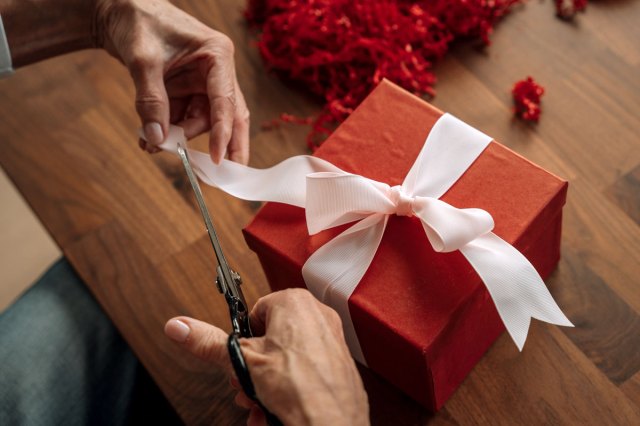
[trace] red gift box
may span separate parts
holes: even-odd
[[[504,329],[493,302],[475,270],[459,252],[437,253],[431,247],[419,220],[414,217],[391,216],[382,241],[371,265],[349,300],[349,311],[369,368],[377,373],[431,410],[439,409]],[[559,260],[562,208],[566,199],[567,183],[493,140],[462,176],[440,199],[458,208],[480,208],[489,212],[496,222],[493,232],[522,252],[544,279],[550,274]],[[420,99],[384,80],[342,125],[331,136],[315,154],[346,171],[394,186],[401,184],[420,151],[431,128],[443,113]],[[309,237],[303,209],[278,203],[267,203],[243,232],[249,246],[258,255],[272,290],[305,286],[300,269],[312,253],[351,225],[343,225]]]

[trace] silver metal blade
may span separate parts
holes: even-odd
[[[223,278],[227,284],[227,288],[235,288],[234,282],[231,275],[229,267],[225,258],[204,199],[195,174],[193,170],[185,147],[180,142],[178,145],[178,153],[181,159],[190,183],[193,190],[202,216],[214,250],[218,264],[223,274]],[[232,290],[233,294],[237,292]]]

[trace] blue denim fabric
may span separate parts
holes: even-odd
[[[135,387],[142,374],[146,376],[146,388],[160,395],[125,342],[66,260],[62,259],[55,264],[34,286],[0,316],[0,425],[112,425],[131,424],[132,401],[141,391]],[[175,423],[176,416],[166,418]]]

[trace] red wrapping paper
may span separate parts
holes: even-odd
[[[431,410],[439,409],[504,329],[493,302],[476,272],[459,252],[437,253],[432,249],[417,218],[391,216],[380,246],[370,267],[349,300],[350,313],[369,367]],[[496,223],[494,233],[513,245],[528,258],[543,278],[549,276],[559,259],[561,211],[566,199],[567,183],[494,141],[441,199],[458,208],[479,208],[489,211]],[[430,130],[443,112],[385,80],[365,100],[314,154],[343,169],[393,186],[401,184],[421,149]],[[305,286],[301,272],[302,265],[315,250],[351,225],[344,225],[309,237],[303,209],[276,203],[267,203],[243,231],[249,247],[258,255],[272,290]]]

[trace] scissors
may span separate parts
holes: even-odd
[[[230,268],[225,258],[195,174],[192,168],[186,148],[183,143],[178,143],[178,152],[193,190],[217,259],[217,271],[216,285],[219,292],[223,294],[228,305],[232,327],[227,343],[228,350],[235,373],[245,394],[260,407],[269,426],[278,426],[282,424],[278,418],[269,411],[265,407],[258,398],[244,357],[242,353],[239,341],[241,337],[248,338],[253,337],[250,324],[248,307],[241,289],[242,280],[239,274]]]

